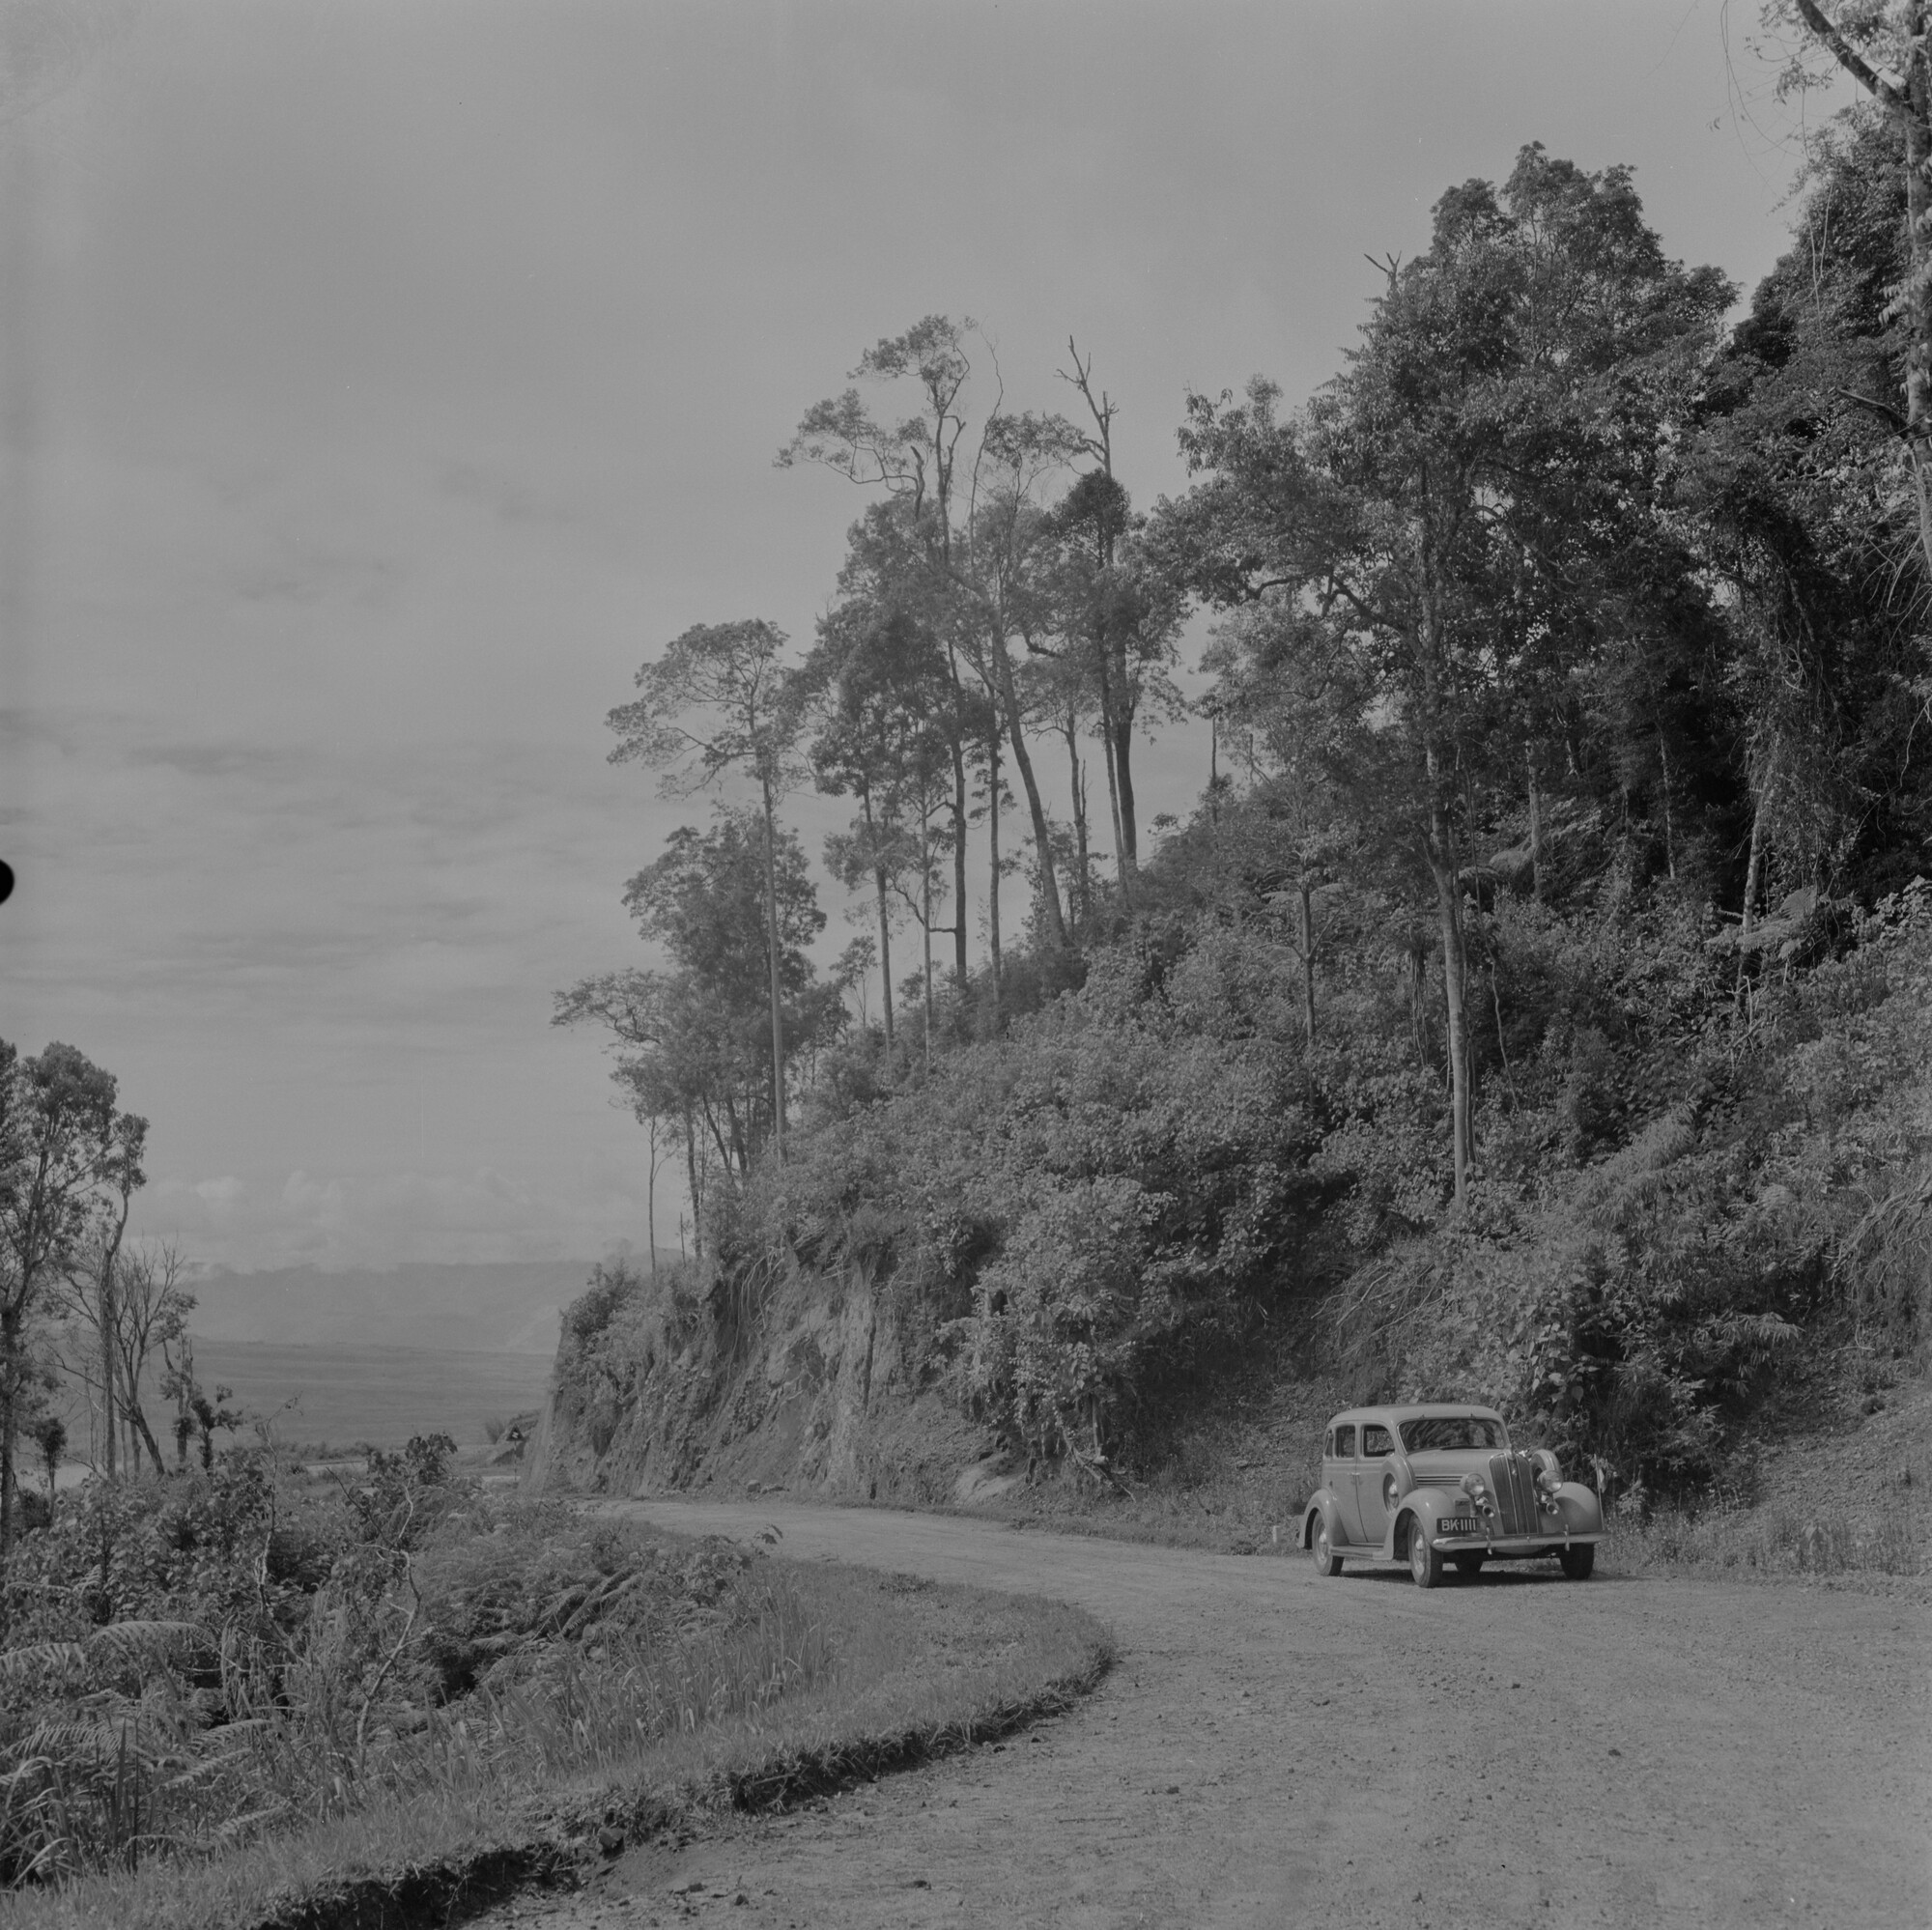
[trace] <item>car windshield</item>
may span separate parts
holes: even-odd
[[[1443,1450],[1492,1450],[1505,1445],[1502,1426],[1493,1419],[1473,1415],[1422,1416],[1400,1423],[1404,1446],[1409,1453]]]

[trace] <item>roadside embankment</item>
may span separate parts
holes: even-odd
[[[761,1292],[668,1268],[661,1281],[600,1270],[584,1296],[567,1310],[548,1405],[528,1461],[525,1484],[535,1490],[625,1496],[707,1489],[740,1494],[775,1490],[828,1498],[926,1504],[951,1498],[962,1472],[984,1459],[994,1442],[929,1385],[929,1354],[907,1325],[903,1296],[866,1268],[848,1264],[825,1273],[796,1264]]]

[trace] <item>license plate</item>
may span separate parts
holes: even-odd
[[[1444,1536],[1473,1536],[1479,1533],[1479,1524],[1474,1517],[1449,1517],[1440,1518],[1435,1533]]]

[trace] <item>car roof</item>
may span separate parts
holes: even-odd
[[[1467,1403],[1424,1403],[1420,1404],[1398,1404],[1350,1409],[1335,1414],[1328,1423],[1329,1427],[1354,1422],[1398,1420],[1439,1417],[1475,1417],[1503,1422],[1503,1416],[1492,1407]]]

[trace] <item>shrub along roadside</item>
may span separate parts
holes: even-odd
[[[305,1930],[460,1921],[521,1887],[573,1884],[585,1864],[654,1833],[695,1831],[718,1809],[767,1807],[997,1736],[1065,1706],[1097,1684],[1112,1660],[1111,1642],[1094,1619],[1067,1605],[833,1567],[771,1562],[775,1584],[795,1596],[833,1660],[815,1683],[626,1754],[595,1741],[583,1721],[559,1716],[551,1752],[526,1751],[512,1775],[466,1781],[454,1774],[411,1793],[393,1791],[363,1811],[262,1839],[221,1858],[162,1863],[0,1899],[0,1927],[23,1930]],[[583,1759],[570,1762],[571,1732],[589,1741]]]

